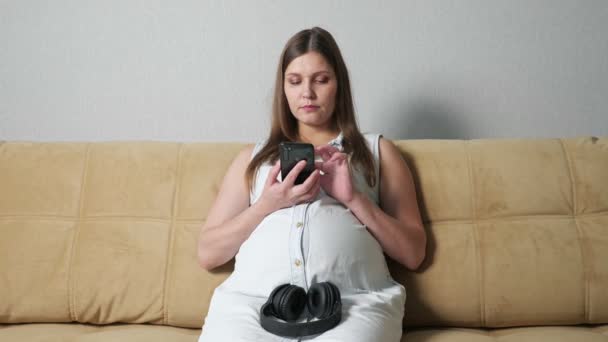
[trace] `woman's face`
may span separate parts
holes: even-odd
[[[327,62],[322,55],[316,52],[309,52],[296,58],[287,66],[284,77],[284,90],[291,112],[301,124],[323,128],[328,128],[335,106],[335,101],[337,90],[337,81],[333,68]]]

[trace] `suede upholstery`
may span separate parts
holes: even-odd
[[[214,289],[232,272],[233,261],[210,273],[198,267],[196,253],[198,234],[227,169],[244,143],[181,143],[141,141],[85,142],[34,142],[13,141],[0,143],[0,341],[107,341],[196,341]],[[408,293],[404,323],[406,341],[486,341],[569,340],[608,341],[608,137],[580,137],[557,139],[412,140],[394,140],[414,174],[418,200],[428,236],[427,258],[419,270],[412,273],[388,259],[393,278],[405,285]]]

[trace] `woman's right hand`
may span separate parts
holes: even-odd
[[[308,202],[316,198],[320,190],[320,177],[319,170],[315,169],[310,175],[302,184],[293,185],[299,173],[306,167],[306,160],[300,160],[294,167],[285,178],[282,182],[277,181],[277,177],[280,171],[280,161],[277,161],[270,171],[266,180],[262,194],[259,200],[260,206],[264,208],[267,214],[269,214],[279,209],[292,206],[298,204]]]

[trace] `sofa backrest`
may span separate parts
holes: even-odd
[[[119,322],[162,324],[200,329],[213,291],[233,270],[232,262],[210,273],[198,267],[196,253],[198,233],[230,163],[245,143],[96,142],[15,142],[0,143],[0,323],[43,322],[78,322],[100,324]],[[418,272],[410,272],[389,259],[392,276],[406,286],[408,294],[404,323],[408,326],[441,325],[489,327],[546,324],[608,323],[608,138],[583,137],[566,139],[394,140],[412,170],[428,235],[427,259]]]
[[[414,326],[435,324],[472,327],[497,327],[608,322],[608,138],[580,137],[565,139],[506,139],[455,141],[396,141],[414,171],[421,209],[429,237],[427,258],[418,273],[410,273],[391,262],[392,270],[398,280],[406,285],[409,292],[404,323]]]

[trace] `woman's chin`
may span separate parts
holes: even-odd
[[[299,115],[295,117],[298,121],[304,124],[314,126],[321,126],[325,124],[330,119],[325,117],[322,113],[312,112],[308,112],[306,113],[299,113]]]

